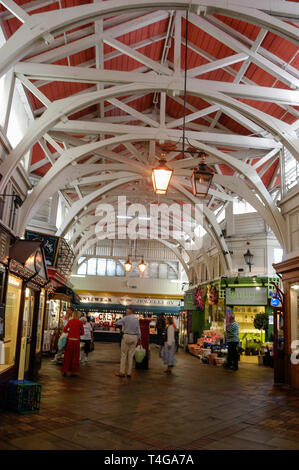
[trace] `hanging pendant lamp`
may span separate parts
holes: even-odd
[[[145,262],[144,263],[144,258],[142,258],[142,261],[138,264],[138,268],[141,273],[143,273],[145,270],[147,266]]]
[[[129,256],[126,262],[125,261],[124,267],[126,272],[130,272],[132,269],[132,263],[130,261]]]
[[[158,167],[152,169],[152,179],[154,190],[156,194],[166,194],[168,187],[173,171],[167,167],[166,162],[165,154],[162,154]]]
[[[209,189],[213,178],[213,173],[209,171],[205,162],[205,154],[201,152],[199,155],[202,161],[199,163],[198,168],[194,168],[193,170],[191,179],[192,183],[192,189],[194,196],[205,198],[208,194]]]

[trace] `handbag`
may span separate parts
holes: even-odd
[[[94,341],[91,341],[90,346],[90,352],[94,351],[95,347],[94,349]]]
[[[59,339],[58,342],[58,349],[60,350],[64,350],[66,346],[67,342],[67,334],[63,333],[62,334]]]
[[[135,352],[135,360],[137,363],[141,363],[145,356],[146,352],[146,350],[140,345],[136,347]]]

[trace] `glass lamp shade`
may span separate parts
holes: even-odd
[[[126,272],[130,272],[132,268],[132,263],[131,263],[129,258],[128,258],[124,265],[125,270]]]
[[[152,179],[154,190],[156,194],[166,194],[168,187],[173,171],[167,167],[166,162],[165,160],[161,159],[158,167],[152,169]]]
[[[198,168],[194,169],[193,168],[192,177],[192,188],[194,196],[202,197],[203,198],[207,196],[213,177],[213,173],[209,172],[207,168],[206,164],[202,163],[203,164],[199,164]]]
[[[246,264],[250,266],[254,263],[252,263],[254,255],[251,253],[249,249],[248,249],[246,253],[244,255],[244,259]]]
[[[144,259],[142,259],[141,263],[138,264],[138,268],[141,273],[143,273],[145,270],[147,266],[144,261]]]

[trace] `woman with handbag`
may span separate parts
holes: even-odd
[[[162,348],[161,355],[161,359],[162,357],[164,364],[168,367],[165,371],[169,376],[172,372],[172,367],[176,364],[175,353],[176,344],[175,341],[175,327],[173,323],[173,318],[171,317],[167,317],[167,337]]]
[[[63,330],[64,333],[68,332],[68,336],[67,343],[64,355],[63,364],[61,370],[63,376],[66,376],[69,371],[73,377],[74,376],[77,375],[79,370],[80,348],[80,336],[84,335],[84,331],[83,322],[79,320],[80,312],[74,310],[72,317],[64,327]]]

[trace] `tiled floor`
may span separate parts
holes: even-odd
[[[12,412],[2,412],[0,419],[0,450],[9,449],[33,450],[40,449],[50,450],[73,449],[165,450],[174,449],[247,449],[299,449],[299,392],[273,388],[273,370],[252,364],[242,364],[238,372],[229,371],[213,366],[201,365],[198,359],[181,351],[177,355],[178,363],[171,377],[163,373],[163,366],[154,345],[151,350],[150,370],[135,370],[131,379],[115,377],[114,372],[118,370],[120,348],[118,344],[96,343],[96,349],[90,356],[90,363],[81,367],[79,377],[61,377],[59,366],[52,365],[49,359],[44,359],[39,381],[42,385],[42,396],[40,413],[30,415],[19,415]]]

